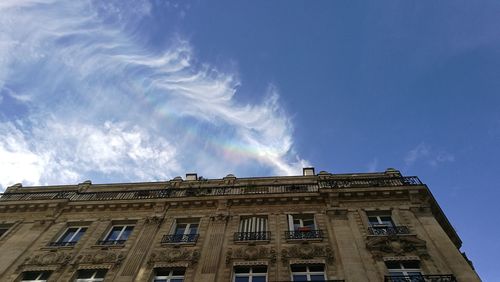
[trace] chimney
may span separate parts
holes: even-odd
[[[198,180],[197,173],[186,173],[186,180],[189,181]]]
[[[307,168],[303,168],[303,176],[313,176],[315,175],[315,171],[314,167],[305,167]]]

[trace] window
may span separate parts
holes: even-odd
[[[409,234],[409,229],[405,226],[396,226],[393,221],[390,213],[369,213],[368,215],[369,229],[368,227],[369,232],[373,235],[384,235],[405,234]]]
[[[311,214],[307,214],[305,215],[288,215],[289,225],[290,232],[291,231],[306,231],[313,230],[315,229],[315,225],[314,216]]]
[[[0,227],[0,239],[9,229],[9,228],[1,226]]]
[[[196,242],[198,237],[198,233],[199,221],[198,219],[193,219],[189,220],[177,220],[173,228],[173,232],[169,235],[165,235],[162,240],[162,243],[189,243]]]
[[[394,223],[393,223],[391,215],[368,215],[368,217],[369,223],[371,227],[382,227],[380,228],[394,227]]]
[[[87,227],[71,227],[66,229],[66,230],[55,242],[51,242],[50,245],[53,246],[74,246],[80,239],[83,235],[87,229]]]
[[[254,216],[252,217],[245,217],[241,218],[238,231],[235,235],[235,241],[261,240],[270,240],[270,232],[268,232],[267,217],[263,216]]]
[[[99,244],[104,245],[117,245],[124,244],[130,235],[134,227],[135,226],[127,225],[114,225],[111,229],[103,241],[99,241]]]
[[[106,269],[96,269],[98,270],[92,269],[82,269],[84,270],[80,270],[77,272],[77,276],[75,282],[98,282],[103,281],[107,271]]]
[[[316,229],[316,226],[313,214],[302,214],[298,215],[288,215],[289,231],[286,232],[286,239],[317,239],[323,237],[322,231]]]
[[[421,274],[420,266],[420,262],[416,260],[410,260],[406,261],[386,261],[385,263],[387,268],[389,272],[390,277],[396,277],[404,279],[405,278],[409,278],[409,280],[405,279],[400,281],[413,281],[412,276],[418,276],[415,281],[419,281]]]
[[[51,273],[52,272],[46,271],[30,271],[26,272],[23,272],[21,282],[46,282],[49,277]]]
[[[324,265],[319,264],[317,265],[291,265],[292,279],[292,281],[326,281],[325,273],[324,269]]]
[[[266,282],[267,280],[267,266],[235,266],[234,269],[234,277],[233,282]]]
[[[185,269],[183,268],[175,268],[171,269],[167,268],[158,268],[160,269],[155,269],[155,275],[153,279],[153,282],[182,282],[184,281]]]

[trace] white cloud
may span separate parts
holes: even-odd
[[[443,150],[437,150],[422,142],[414,148],[408,152],[404,160],[405,160],[406,165],[410,166],[414,164],[419,161],[422,161],[434,167],[436,167],[444,163],[451,162],[455,162],[455,156],[452,154]]]
[[[236,73],[221,73],[215,66],[197,61],[191,45],[186,41],[177,39],[161,53],[151,51],[126,33],[127,27],[152,14],[149,2],[127,2],[124,7],[120,1],[104,4],[100,2],[48,1],[16,1],[2,2],[0,9],[0,86],[22,94],[14,97],[29,106],[29,111],[15,122],[11,120],[4,121],[0,138],[1,152],[6,158],[0,164],[0,170],[9,171],[27,166],[29,173],[19,172],[0,176],[0,186],[23,181],[30,184],[65,183],[95,177],[105,181],[146,180],[162,179],[195,170],[209,177],[219,177],[228,173],[245,174],[257,171],[271,171],[277,174],[298,174],[301,167],[309,164],[296,154],[293,148],[293,125],[280,105],[277,87],[269,86],[267,93],[255,93],[264,100],[257,104],[241,104],[236,97],[239,81]],[[8,106],[3,102],[0,107]]]

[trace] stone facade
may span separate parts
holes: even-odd
[[[203,179],[191,174],[184,179],[177,177],[170,181],[149,183],[93,184],[89,181],[76,185],[33,187],[12,186],[7,189],[0,199],[0,281],[20,281],[25,273],[49,273],[48,281],[74,281],[81,270],[105,269],[104,281],[152,281],[158,270],[180,269],[185,281],[234,281],[236,268],[248,269],[254,266],[264,266],[266,281],[292,281],[292,266],[318,266],[326,279],[336,281],[389,281],[390,268],[403,262],[410,262],[418,267],[420,273],[437,277],[443,281],[481,281],[460,250],[461,241],[441,210],[426,185],[415,177],[403,177],[397,170],[391,169],[381,173],[349,174],[314,173],[312,169],[306,169],[303,176],[240,178],[229,175],[221,179]]]

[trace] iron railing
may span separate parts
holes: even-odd
[[[309,280],[309,282],[344,282],[346,281],[342,279],[342,280],[337,279],[331,280],[333,279],[329,279],[325,280]],[[295,282],[292,280],[287,280],[285,281],[275,281],[278,282]],[[301,279],[300,281],[302,281]]]
[[[261,232],[235,232],[234,235],[234,241],[263,241],[270,240],[271,236],[271,232],[269,231],[263,231]]]
[[[261,186],[217,187],[175,188],[141,190],[94,192],[62,191],[52,192],[12,192],[0,194],[0,201],[22,201],[45,200],[57,200],[62,199],[72,201],[98,201],[121,200],[133,200],[168,198],[233,195],[268,194],[311,193],[316,193],[323,189],[348,188],[379,187],[387,187],[408,186],[423,185],[418,177],[413,177],[367,178],[342,178],[326,180],[321,180],[316,184],[263,185]]]
[[[162,238],[161,242],[162,244],[175,243],[194,243],[197,241],[199,234],[170,234],[168,235],[164,235]]]
[[[378,226],[371,226],[373,227],[368,227],[368,232],[372,235],[391,235],[406,234],[410,234],[409,230],[407,226],[394,226],[390,227],[386,226],[382,226],[376,227]]]
[[[73,246],[77,244],[77,241],[58,241],[56,242],[51,242],[50,241],[49,246],[59,247],[64,246]]]
[[[121,245],[125,244],[126,240],[100,240],[96,243],[99,245],[111,246],[112,245]]]
[[[454,275],[450,274],[445,274],[447,275],[419,275],[397,276],[385,276],[384,282],[457,282],[457,281]]]
[[[323,237],[323,231],[321,230],[302,230],[300,231],[285,231],[285,238],[293,240],[298,239],[322,239]]]

